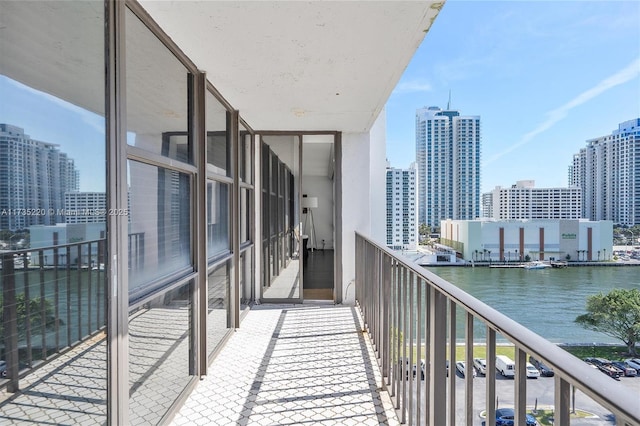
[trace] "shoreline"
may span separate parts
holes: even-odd
[[[482,261],[480,262],[465,262],[447,263],[443,262],[435,263],[420,263],[419,266],[424,267],[496,267],[499,269],[524,269],[519,265],[522,263],[510,263],[494,262]],[[640,267],[640,262],[631,262],[591,261],[590,262],[584,261],[578,262],[570,262],[565,265],[569,268],[574,267],[587,267],[591,266],[598,267]],[[563,268],[555,268],[559,270]]]

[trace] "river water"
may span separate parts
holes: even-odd
[[[623,343],[607,335],[585,329],[574,323],[575,318],[585,312],[587,297],[601,292],[605,293],[614,288],[640,288],[640,267],[572,267],[557,269],[528,270],[517,268],[512,269],[480,267],[426,267],[431,271],[450,282],[492,307],[554,343]],[[478,325],[473,327],[479,332],[474,333],[476,339],[482,338],[484,329]]]

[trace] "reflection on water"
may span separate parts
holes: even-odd
[[[586,300],[588,296],[608,291],[615,288],[640,288],[640,267],[572,267],[560,269],[529,270],[519,269],[504,269],[480,267],[437,267],[428,269],[540,335],[553,342],[581,343],[602,342],[618,343],[616,340],[604,334],[591,331],[576,325],[573,320],[579,315],[585,313]],[[458,326],[458,337],[463,336],[462,324],[459,317]],[[481,332],[476,337],[484,336],[484,326]]]

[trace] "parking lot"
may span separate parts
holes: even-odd
[[[594,414],[592,418],[572,418],[571,426],[610,425],[616,424],[610,412],[586,396],[581,391],[576,391],[575,398],[575,409]],[[542,377],[527,380],[527,412],[531,411],[537,403],[538,409],[551,408],[554,403],[554,377]],[[514,407],[514,380],[504,378],[498,372],[496,382],[497,408]],[[474,380],[473,392],[474,400],[474,417],[473,424],[479,426],[484,424],[480,414],[485,408],[486,403],[485,392],[486,388],[485,377],[477,376]],[[464,405],[465,401],[464,386],[464,378],[456,372],[456,424],[464,424]],[[632,392],[640,396],[640,377],[623,377],[618,380]],[[423,402],[421,410],[423,414],[425,409]]]

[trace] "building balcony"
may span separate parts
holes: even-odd
[[[574,410],[591,413],[589,424],[608,424],[613,417],[618,425],[640,425],[640,412],[636,398],[638,387],[608,377],[452,285],[359,234],[355,246],[356,278],[356,305],[317,302],[254,305],[244,311],[240,327],[230,334],[210,361],[206,377],[186,388],[183,361],[188,358],[189,343],[183,331],[189,315],[179,297],[161,306],[146,306],[130,316],[130,424],[285,424],[292,423],[356,425],[399,424],[480,424],[483,417],[494,418],[498,408],[512,408],[521,421],[536,408],[553,411],[556,425],[584,424],[571,415]],[[106,336],[102,328],[82,334],[57,355],[25,367],[19,374],[20,391],[9,393],[6,386],[0,395],[0,417],[5,425],[33,422],[44,424],[107,424]],[[515,347],[515,380],[505,380],[496,369],[488,367],[483,376],[461,375],[454,367],[459,360],[474,365],[474,326],[479,320],[486,334],[486,366],[494,366],[499,335]],[[525,366],[529,355],[554,368],[556,376],[527,382]],[[457,313],[463,313],[464,335],[456,336]],[[3,263],[3,280],[6,284],[10,261]],[[31,352],[38,344],[20,350]],[[3,385],[17,382],[8,377]],[[175,408],[164,414],[167,404]],[[455,353],[462,347],[464,356]]]

